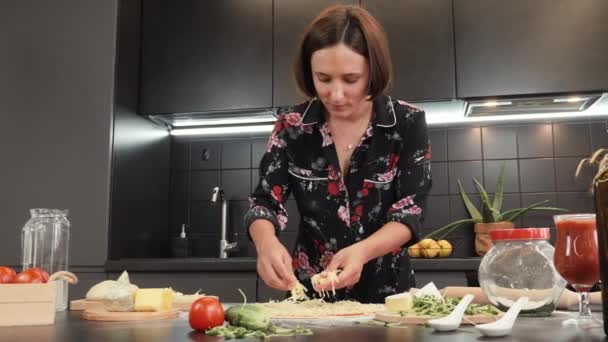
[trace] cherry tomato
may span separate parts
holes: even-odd
[[[16,283],[46,283],[48,280],[48,273],[41,269],[37,268],[30,268],[18,274],[16,278]]]
[[[2,266],[0,268],[0,284],[14,283],[15,281],[16,276],[16,272],[12,269],[8,267]]]
[[[189,323],[193,330],[206,330],[223,324],[225,317],[223,307],[218,299],[213,297],[203,297],[196,300],[192,305],[189,314]]]

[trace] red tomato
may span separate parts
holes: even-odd
[[[16,283],[46,283],[48,280],[48,274],[44,270],[37,268],[32,268],[24,271],[18,274],[16,278]]]
[[[2,266],[0,268],[0,284],[4,284],[11,283],[15,282],[16,274],[16,272],[12,269],[8,267]]]
[[[223,307],[218,299],[213,297],[201,297],[192,304],[189,314],[189,323],[193,330],[206,330],[223,324],[224,320],[224,312]]]
[[[42,277],[44,281],[43,281],[44,283],[48,282],[49,276],[49,274],[44,270],[40,268],[34,267],[36,268],[32,268],[28,269],[30,270],[37,273]]]

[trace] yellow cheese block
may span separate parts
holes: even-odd
[[[157,288],[151,289],[139,289],[135,292],[134,311],[155,311],[172,310],[173,291],[167,288],[163,289]]]
[[[398,313],[403,311],[408,312],[412,311],[413,307],[413,297],[408,293],[403,293],[395,295],[385,297],[385,302],[388,312]]]

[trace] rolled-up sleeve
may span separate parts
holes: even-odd
[[[277,234],[286,227],[288,216],[285,206],[287,200],[290,193],[287,150],[285,145],[285,141],[281,138],[284,132],[282,122],[284,117],[280,117],[269,139],[266,151],[262,158],[259,171],[260,175],[259,183],[250,197],[250,208],[244,218],[244,224],[249,235],[249,229],[252,223],[258,219],[264,219],[270,221],[273,225]]]
[[[400,155],[397,174],[395,180],[395,188],[397,201],[389,208],[387,215],[387,222],[394,221],[404,224],[411,230],[412,238],[404,247],[410,246],[420,241],[420,230],[426,204],[426,196],[432,184],[430,165],[431,149],[424,111],[419,110],[410,113],[411,117],[406,122],[403,135],[403,146]]]

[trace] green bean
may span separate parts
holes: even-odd
[[[449,314],[461,300],[460,298],[439,298],[431,296],[422,296],[414,299],[414,303],[413,310],[415,315],[422,316],[441,317]],[[470,304],[465,311],[465,315],[495,315],[499,313],[498,309],[490,305]],[[406,312],[400,312],[401,316],[406,316],[411,313]]]

